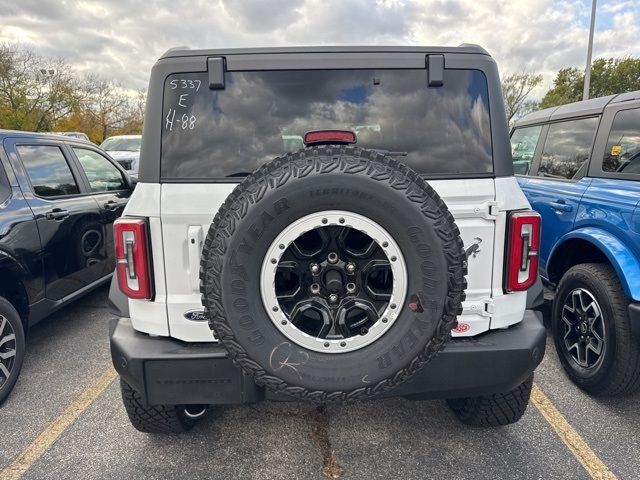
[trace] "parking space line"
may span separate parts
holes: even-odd
[[[11,464],[0,472],[0,478],[4,480],[16,480],[21,478],[24,474],[48,449],[62,434],[107,388],[118,375],[111,365],[98,379],[88,387],[52,422],[38,436],[31,444],[27,446]]]
[[[531,394],[531,400],[546,420],[584,468],[594,480],[617,480],[617,478],[600,459],[577,432],[538,386],[534,384]]]

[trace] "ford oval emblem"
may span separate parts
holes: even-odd
[[[464,323],[458,322],[458,324],[452,331],[456,333],[462,333],[466,332],[470,329],[470,325],[466,323]]]
[[[205,310],[192,310],[184,313],[184,318],[191,321],[208,321],[208,318],[204,311]]]

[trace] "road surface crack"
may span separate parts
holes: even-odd
[[[322,468],[322,475],[328,479],[340,479],[345,469],[339,465],[336,459],[329,435],[329,414],[326,406],[320,405],[310,412],[310,436],[313,442],[319,447],[322,458],[323,467]]]

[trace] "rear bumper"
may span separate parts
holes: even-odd
[[[286,400],[258,386],[238,369],[228,357],[225,349],[220,344],[189,344],[164,337],[154,337],[134,331],[129,318],[122,318],[111,323],[111,351],[113,363],[120,376],[139,392],[147,404],[230,404],[256,402],[263,399]],[[542,360],[545,349],[545,331],[538,312],[527,310],[522,322],[507,329],[489,332],[475,338],[451,340],[437,357],[417,375],[386,396],[402,396],[422,399],[468,397],[510,391],[529,377]]]

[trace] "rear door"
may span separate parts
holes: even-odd
[[[91,195],[97,204],[101,214],[101,230],[104,242],[98,246],[99,250],[97,253],[103,266],[103,276],[112,273],[115,268],[115,252],[113,242],[113,223],[122,213],[131,195],[131,189],[123,170],[116,166],[114,162],[93,148],[73,144],[70,148],[78,162],[81,170],[86,179]]]
[[[540,266],[542,276],[547,278],[546,265],[550,252],[557,240],[572,229],[582,197],[591,182],[590,178],[585,177],[598,123],[600,117],[589,117],[563,121],[550,124],[542,145],[540,154],[533,162],[528,180],[520,184],[532,207],[542,215],[542,230]]]
[[[496,183],[494,179],[488,84],[486,75],[475,69],[444,69],[442,84],[429,87],[424,54],[403,56],[404,68],[365,68],[343,69],[347,58],[327,61],[327,70],[313,69],[318,62],[305,62],[302,69],[272,70],[273,61],[224,72],[225,88],[210,88],[208,72],[175,74],[166,77],[163,98],[160,178],[161,182],[161,224],[170,335],[190,342],[209,337],[207,322],[194,322],[192,317],[203,318],[199,281],[200,255],[203,242],[215,213],[241,178],[267,161],[302,148],[304,133],[311,130],[344,129],[356,132],[358,147],[387,151],[426,177],[442,197],[455,218],[470,259],[462,326],[456,334],[473,335],[489,329],[491,320],[487,305],[495,292],[502,292],[502,270],[494,272],[494,254],[503,255],[503,230],[496,244]],[[151,196],[153,187],[143,182],[137,188],[134,203],[146,192]],[[511,207],[518,208],[518,199],[511,198]],[[398,55],[393,56],[391,65],[398,65]],[[513,191],[519,192],[512,177]],[[492,289],[494,279],[499,288]],[[227,57],[227,66],[234,63]]]
[[[10,153],[18,181],[25,198],[35,217],[42,250],[45,275],[45,296],[51,300],[60,300],[91,284],[103,276],[103,269],[97,251],[104,246],[104,237],[102,233],[100,212],[94,199],[89,195],[81,175],[65,144],[44,140],[16,140],[5,142],[6,148]]]

